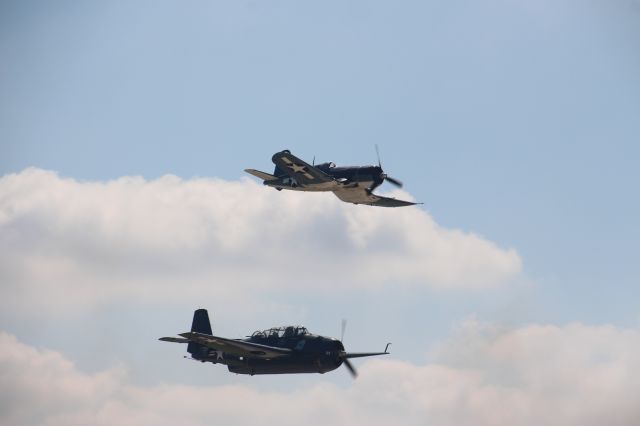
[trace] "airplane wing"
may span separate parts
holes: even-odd
[[[163,341],[177,343],[189,343],[189,340],[185,338],[169,337],[163,337],[158,339],[161,341]]]
[[[361,188],[344,188],[333,192],[340,200],[351,203],[385,207],[398,207],[415,205],[419,203],[395,199],[396,198],[387,197],[376,195]]]
[[[353,358],[366,357],[372,356],[385,355],[389,354],[389,352],[371,352],[367,353],[346,353],[343,357],[347,359]]]
[[[253,343],[241,340],[230,339],[194,332],[188,332],[179,334],[188,341],[198,343],[212,349],[239,356],[250,358],[273,358],[291,355],[292,349],[275,347]]]
[[[273,163],[284,173],[295,179],[299,183],[304,185],[325,183],[334,181],[334,178],[321,171],[321,170],[307,163],[293,155],[287,150],[274,154],[272,158]]]
[[[277,180],[278,179],[276,176],[269,174],[268,173],[253,169],[245,169],[244,171],[265,181]]]

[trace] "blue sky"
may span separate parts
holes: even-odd
[[[396,215],[428,226],[428,216],[443,230],[458,230],[494,244],[497,251],[481,248],[490,260],[513,249],[521,262],[517,272],[495,285],[447,288],[387,278],[371,289],[361,284],[322,293],[304,291],[305,277],[297,276],[298,289],[277,287],[259,290],[265,304],[248,320],[228,307],[219,322],[230,335],[270,326],[269,321],[287,322],[288,315],[319,326],[325,334],[338,334],[340,317],[349,316],[348,338],[361,347],[392,338],[399,360],[422,364],[435,340],[446,339],[466,319],[517,326],[547,324],[561,327],[569,323],[637,329],[640,320],[638,274],[640,147],[640,4],[636,1],[456,1],[442,2],[141,2],[2,2],[0,12],[0,175],[18,174],[20,183],[49,181],[57,188],[61,178],[70,178],[78,186],[60,193],[101,194],[119,203],[130,198],[86,185],[140,175],[152,187],[173,188],[173,184],[156,180],[168,174],[182,178],[187,191],[194,177],[217,178],[256,195],[242,170],[247,167],[271,170],[271,153],[287,147],[302,158],[346,164],[373,164],[378,143],[386,172],[404,181],[406,191],[423,204],[420,219],[396,210],[359,218],[380,224]],[[186,381],[173,372],[162,378],[163,365],[145,368],[145,351],[164,352],[157,363],[171,363],[177,352],[168,347],[123,345],[91,337],[99,351],[82,350],[88,322],[116,340],[142,332],[147,317],[167,313],[158,322],[170,335],[181,317],[187,327],[193,300],[158,300],[156,306],[126,295],[129,290],[88,312],[52,316],[47,327],[39,327],[30,312],[0,314],[3,330],[29,345],[51,349],[74,361],[82,371],[99,371],[119,362],[134,368],[133,383],[180,382],[206,384],[202,371],[189,370]],[[352,213],[325,194],[295,194],[330,212],[326,221],[315,214],[299,229],[322,250],[344,250],[339,232]],[[5,222],[5,234],[43,247],[33,232],[53,229],[47,221],[29,228],[32,212]],[[343,270],[328,258],[316,268],[338,281]],[[0,203],[5,212],[19,211],[16,198],[7,191]],[[29,166],[58,173],[33,179],[23,173]],[[66,231],[51,237],[54,244],[82,240]],[[13,296],[12,273],[4,275],[3,299]],[[313,377],[283,382],[312,387]],[[3,258],[10,259],[14,240],[5,241]],[[66,224],[71,214],[62,208],[55,218]],[[158,258],[150,257],[147,272],[153,276]],[[346,377],[322,378],[349,387]],[[274,218],[247,216],[251,220],[269,224]],[[236,380],[216,371],[215,378],[229,383]],[[128,214],[125,206],[115,205],[115,216]],[[271,203],[291,197],[268,194]],[[302,209],[294,199],[281,205]],[[282,384],[261,381],[263,389]],[[137,325],[123,333],[129,320]]]

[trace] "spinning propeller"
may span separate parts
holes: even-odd
[[[353,378],[357,378],[357,371],[348,359],[350,355],[343,350],[338,353],[338,358],[347,368],[350,372]],[[341,337],[340,342],[342,343],[344,338],[344,334],[346,329],[347,321],[346,319],[342,319],[341,326]]]
[[[380,157],[378,145],[376,143],[375,148],[376,152],[378,161],[378,167],[379,167],[381,171],[381,175],[380,176],[383,182],[385,180],[400,188],[402,188],[404,184],[400,181],[388,175],[382,171],[382,167]],[[379,183],[381,184],[382,182]]]

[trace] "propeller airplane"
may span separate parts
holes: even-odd
[[[405,201],[373,194],[373,191],[385,181],[390,183],[400,188],[403,186],[402,182],[386,174],[382,169],[378,149],[376,145],[376,152],[378,156],[378,166],[356,166],[338,167],[332,162],[311,165],[291,154],[290,150],[284,150],[273,155],[272,160],[275,165],[274,173],[270,174],[254,169],[245,169],[246,172],[263,180],[263,184],[279,190],[285,189],[299,191],[324,192],[332,192],[342,201],[351,203],[385,207],[398,207],[415,205],[420,203]]]
[[[357,372],[349,360],[353,358],[388,355],[389,342],[383,352],[368,352],[360,353],[346,352],[341,340],[309,333],[305,327],[297,326],[276,327],[261,331],[257,331],[243,339],[230,339],[212,335],[212,330],[207,309],[198,309],[194,313],[191,331],[179,334],[182,337],[163,337],[158,340],[177,343],[188,343],[187,350],[193,360],[227,365],[229,371],[238,374],[260,375],[267,374],[324,373],[334,370],[344,364],[355,379]],[[347,323],[342,322],[342,338]]]

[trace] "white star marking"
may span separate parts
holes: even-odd
[[[287,167],[295,173],[300,173],[302,174],[309,179],[314,179],[313,174],[312,176],[309,172],[308,174],[307,166],[297,164],[285,157],[281,157],[281,158],[287,165]]]
[[[302,173],[306,172],[306,166],[303,166],[292,163],[292,164],[288,166],[288,167],[296,173]]]

